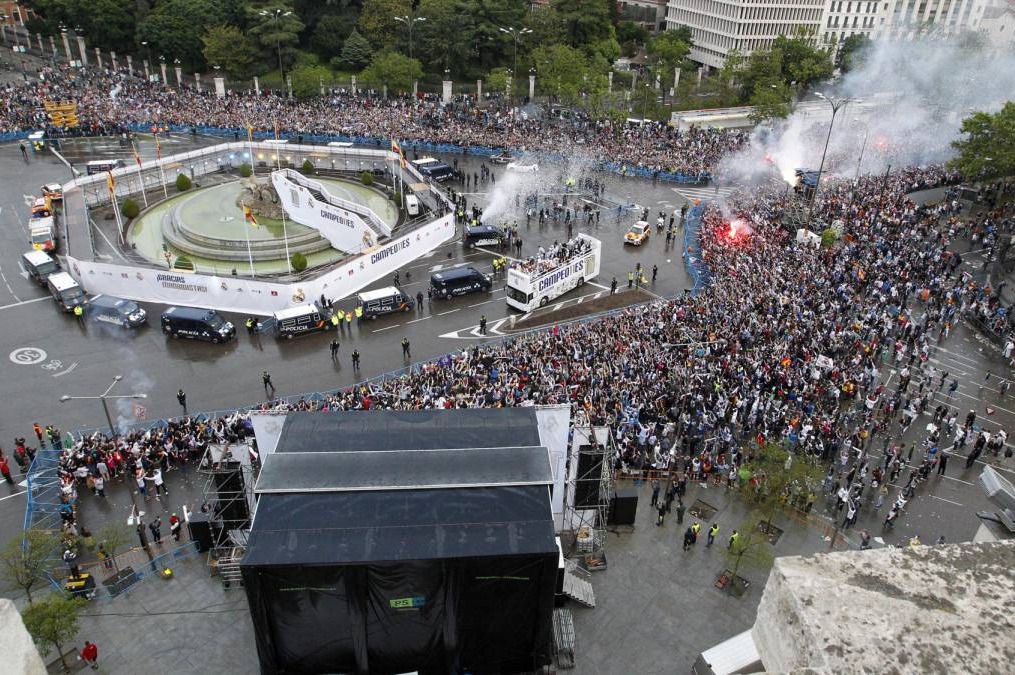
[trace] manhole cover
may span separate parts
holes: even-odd
[[[696,500],[687,511],[691,516],[700,519],[698,520],[710,521],[717,512],[717,509],[713,506],[701,500]]]

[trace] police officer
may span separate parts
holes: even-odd
[[[342,330],[342,321],[344,314],[341,309],[336,309],[333,313],[330,320],[332,325],[336,330],[336,333]]]
[[[355,315],[358,321],[362,320],[363,313],[363,309],[362,305],[357,305],[355,309]],[[349,313],[347,313],[347,321],[351,324],[351,318]],[[351,330],[351,325],[350,327]]]
[[[658,271],[658,267],[654,263],[652,270],[652,282],[655,283],[657,277]]]
[[[187,399],[186,394],[182,388],[177,391],[177,399],[183,410],[184,415],[188,414],[187,413],[187,407],[186,403]]]
[[[418,291],[416,295],[416,299],[417,311],[422,312],[423,310],[423,303],[424,297],[422,291]]]
[[[333,339],[330,343],[330,352],[332,361],[336,361],[340,345],[339,341],[337,339]]]
[[[634,279],[634,272],[630,271],[627,273],[628,287],[629,289],[633,287]]]
[[[254,335],[255,324],[254,317],[248,316],[245,321],[245,326],[248,332],[248,335]]]
[[[275,389],[270,375],[267,370],[264,370],[262,374],[262,379],[266,395],[270,394],[269,393],[269,387],[272,395],[274,395]]]
[[[410,343],[407,337],[403,337],[401,344],[403,356],[406,359],[411,358]]]
[[[351,354],[352,363],[354,370],[359,370],[360,364],[360,353],[355,348]]]
[[[81,305],[76,305],[73,310],[74,315],[77,319],[80,325],[84,327],[84,313],[83,309]]]
[[[611,284],[610,293],[612,296],[616,292],[618,284],[616,277],[613,277],[612,280]]]
[[[486,319],[485,315],[481,315],[479,326],[479,331],[481,335],[486,335],[487,331],[486,330],[487,319]]]

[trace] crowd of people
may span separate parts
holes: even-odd
[[[562,243],[555,242],[548,248],[540,246],[537,255],[523,260],[516,260],[510,263],[510,269],[514,269],[529,275],[539,276],[554,270],[563,265],[568,261],[592,250],[592,242],[582,237],[577,237]]]
[[[69,133],[116,135],[132,125],[167,127],[211,127],[273,133],[278,130],[293,136],[327,134],[372,138],[383,146],[393,138],[407,146],[415,142],[470,147],[478,146],[578,156],[622,166],[706,178],[722,158],[741,147],[749,137],[746,131],[693,128],[683,132],[655,122],[633,127],[602,120],[575,117],[574,121],[539,120],[477,104],[475,97],[461,96],[445,106],[436,95],[382,97],[378,92],[337,90],[309,99],[296,100],[271,92],[232,92],[220,100],[213,91],[164,86],[121,71],[72,68],[46,65],[32,77],[0,87],[0,133],[33,131],[49,126],[43,103],[48,100],[75,101],[79,127]],[[51,128],[52,134],[68,133]]]

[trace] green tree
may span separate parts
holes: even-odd
[[[373,184],[373,176],[371,172],[367,171],[362,171],[360,174],[360,180],[361,184],[368,187]]]
[[[310,48],[325,61],[341,55],[344,44],[354,29],[355,21],[350,21],[348,16],[335,14],[322,17],[316,24],[309,40]]]
[[[295,67],[290,73],[293,94],[298,98],[310,98],[319,95],[321,83],[331,78],[331,72],[328,68],[321,66],[300,65]]]
[[[240,165],[238,171],[239,175],[244,178],[250,177],[254,173],[250,163],[244,163]]]
[[[184,192],[191,189],[194,186],[191,180],[185,173],[179,173],[175,180],[176,189],[180,192]]]
[[[532,56],[537,72],[537,85],[541,91],[568,103],[573,103],[579,100],[584,87],[587,83],[588,67],[588,60],[581,50],[565,45],[554,45],[547,47],[541,46],[532,51]]]
[[[97,46],[104,50],[119,49],[134,42],[137,23],[134,0],[34,0],[29,3],[32,11],[26,24],[30,31],[46,34],[59,34],[60,24],[80,28],[89,46]]]
[[[730,568],[731,575],[730,584],[737,583],[735,579],[742,567],[765,569],[771,566],[774,558],[771,545],[766,535],[759,528],[760,522],[756,519],[749,519],[740,525],[736,541],[725,548],[724,557]]]
[[[788,116],[790,111],[790,103],[792,99],[792,91],[787,83],[777,80],[763,80],[756,83],[748,103],[755,108],[749,117],[756,123],[772,118],[784,118]]]
[[[117,557],[119,550],[130,541],[133,534],[132,530],[121,522],[110,522],[99,529],[94,538],[97,545],[101,544],[106,553],[108,554],[116,572],[119,572]]]
[[[247,8],[248,32],[264,49],[266,56],[269,52],[278,63],[281,72],[294,62],[298,53],[296,47],[299,41],[299,36],[304,26],[298,15],[293,12],[291,6],[283,2],[273,2],[264,6],[251,6]]]
[[[58,543],[56,538],[49,531],[29,529],[23,535],[10,540],[0,552],[0,575],[13,586],[25,591],[29,604],[33,601],[31,590],[42,581],[43,573],[49,568]]]
[[[584,49],[603,40],[611,39],[616,42],[616,33],[611,19],[609,4],[603,0],[554,0],[552,6],[560,17],[562,23],[564,42],[574,48]]]
[[[623,21],[616,27],[616,38],[621,46],[621,51],[624,56],[631,57],[636,54],[641,45],[645,44],[649,37],[649,32],[640,25],[630,21]]]
[[[866,35],[856,33],[848,37],[841,43],[835,57],[835,67],[839,69],[843,75],[859,66],[864,62],[873,43]]]
[[[362,68],[369,64],[373,57],[373,49],[368,41],[355,27],[352,32],[346,40],[343,46],[341,53],[340,62],[342,66],[357,70]]]
[[[203,69],[207,64],[204,58],[202,36],[208,26],[228,25],[237,23],[239,16],[237,0],[161,0],[138,26],[137,41],[149,41],[149,49],[153,59],[161,54],[178,58],[191,69]]]
[[[400,33],[409,31],[406,25],[397,21],[393,17],[410,15],[412,11],[410,0],[364,0],[357,24],[359,30],[375,49],[380,50],[394,46]],[[416,23],[414,30],[419,27]]]
[[[997,113],[975,112],[963,120],[961,130],[965,137],[953,142],[952,146],[958,151],[958,155],[949,162],[950,167],[957,169],[969,180],[990,180],[1015,174],[1015,102],[1009,101]]]
[[[498,93],[502,94],[506,91],[508,78],[508,68],[504,67],[498,67],[490,71],[484,79],[484,91],[491,93]]]
[[[296,252],[291,255],[290,259],[290,263],[293,271],[299,273],[307,269],[308,261],[306,255],[300,252]]]
[[[79,630],[79,614],[86,602],[79,598],[69,598],[59,593],[53,593],[45,598],[26,607],[21,616],[26,629],[37,644],[42,655],[47,655],[55,647],[65,672],[70,669],[65,659],[63,645],[72,643]]]
[[[201,38],[203,46],[202,53],[208,64],[221,66],[226,75],[239,79],[249,77],[252,73],[254,64],[258,59],[258,52],[254,42],[235,26],[216,26],[208,29]]]
[[[307,175],[313,175],[316,169],[313,163],[310,159],[305,159],[302,164],[301,168],[301,172]]]
[[[386,85],[390,91],[401,92],[411,90],[413,81],[423,77],[423,71],[419,61],[394,52],[387,52],[376,55],[366,69],[362,71],[361,76],[363,81],[379,88]]]
[[[781,52],[781,71],[782,79],[787,83],[796,82],[798,87],[803,89],[818,81],[826,79],[832,75],[833,67],[829,51],[815,46],[813,37],[805,33],[792,37],[778,36],[773,43],[772,50]]]
[[[136,218],[140,211],[140,207],[136,200],[129,198],[125,198],[120,205],[121,214],[128,219]]]
[[[822,248],[831,248],[838,239],[838,232],[833,228],[830,227],[823,230],[821,236],[821,244]]]
[[[660,75],[662,82],[666,83],[668,78],[672,80],[675,69],[683,64],[692,48],[690,42],[684,40],[681,31],[666,31],[658,35],[649,41],[646,48],[652,67],[653,72]]]
[[[741,476],[750,475],[745,490],[754,507],[757,517],[762,520],[767,528],[771,525],[773,519],[780,511],[793,506],[800,506],[806,503],[808,494],[818,493],[824,472],[820,464],[811,455],[795,455],[779,444],[767,443],[752,454],[754,455],[741,466]]]
[[[470,11],[471,7],[468,0],[420,0],[416,14],[426,17],[426,21],[417,25],[414,34],[414,50],[413,55],[432,68],[447,68],[456,73],[462,73],[468,69],[473,55],[473,44],[479,18],[476,14]],[[519,40],[519,54],[524,56],[525,38]],[[506,57],[510,58],[513,47],[512,42]]]

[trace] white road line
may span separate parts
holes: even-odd
[[[609,287],[590,281],[586,281],[585,283],[592,286],[605,290],[609,290]]]
[[[2,501],[15,497],[25,494],[28,490],[20,492],[4,497],[0,498],[0,501]]]
[[[401,324],[397,324],[379,329],[375,329],[370,332],[374,333],[381,332],[395,328],[399,326]]]
[[[21,302],[20,298],[15,294],[12,288],[7,280],[5,275],[3,273],[2,269],[0,269],[0,277],[3,281],[7,289],[16,302]]]
[[[6,305],[0,306],[0,310],[11,308],[34,303],[50,299],[47,297],[42,297],[29,300],[22,301]]]
[[[490,304],[494,300],[488,300],[483,302],[470,305],[467,307],[476,307],[481,306],[486,304]]]
[[[406,325],[426,320],[430,320],[431,316],[426,316],[421,318],[412,320],[406,322]]]
[[[438,313],[438,316],[443,316],[452,313],[456,312],[461,311],[461,308],[458,308],[450,310],[440,313]]]
[[[932,498],[962,507],[963,505],[961,503],[941,497],[934,495],[928,495]]]
[[[73,371],[76,367],[78,365],[77,362],[74,362],[66,369],[58,373],[54,373],[51,377],[59,377],[67,374]]]

